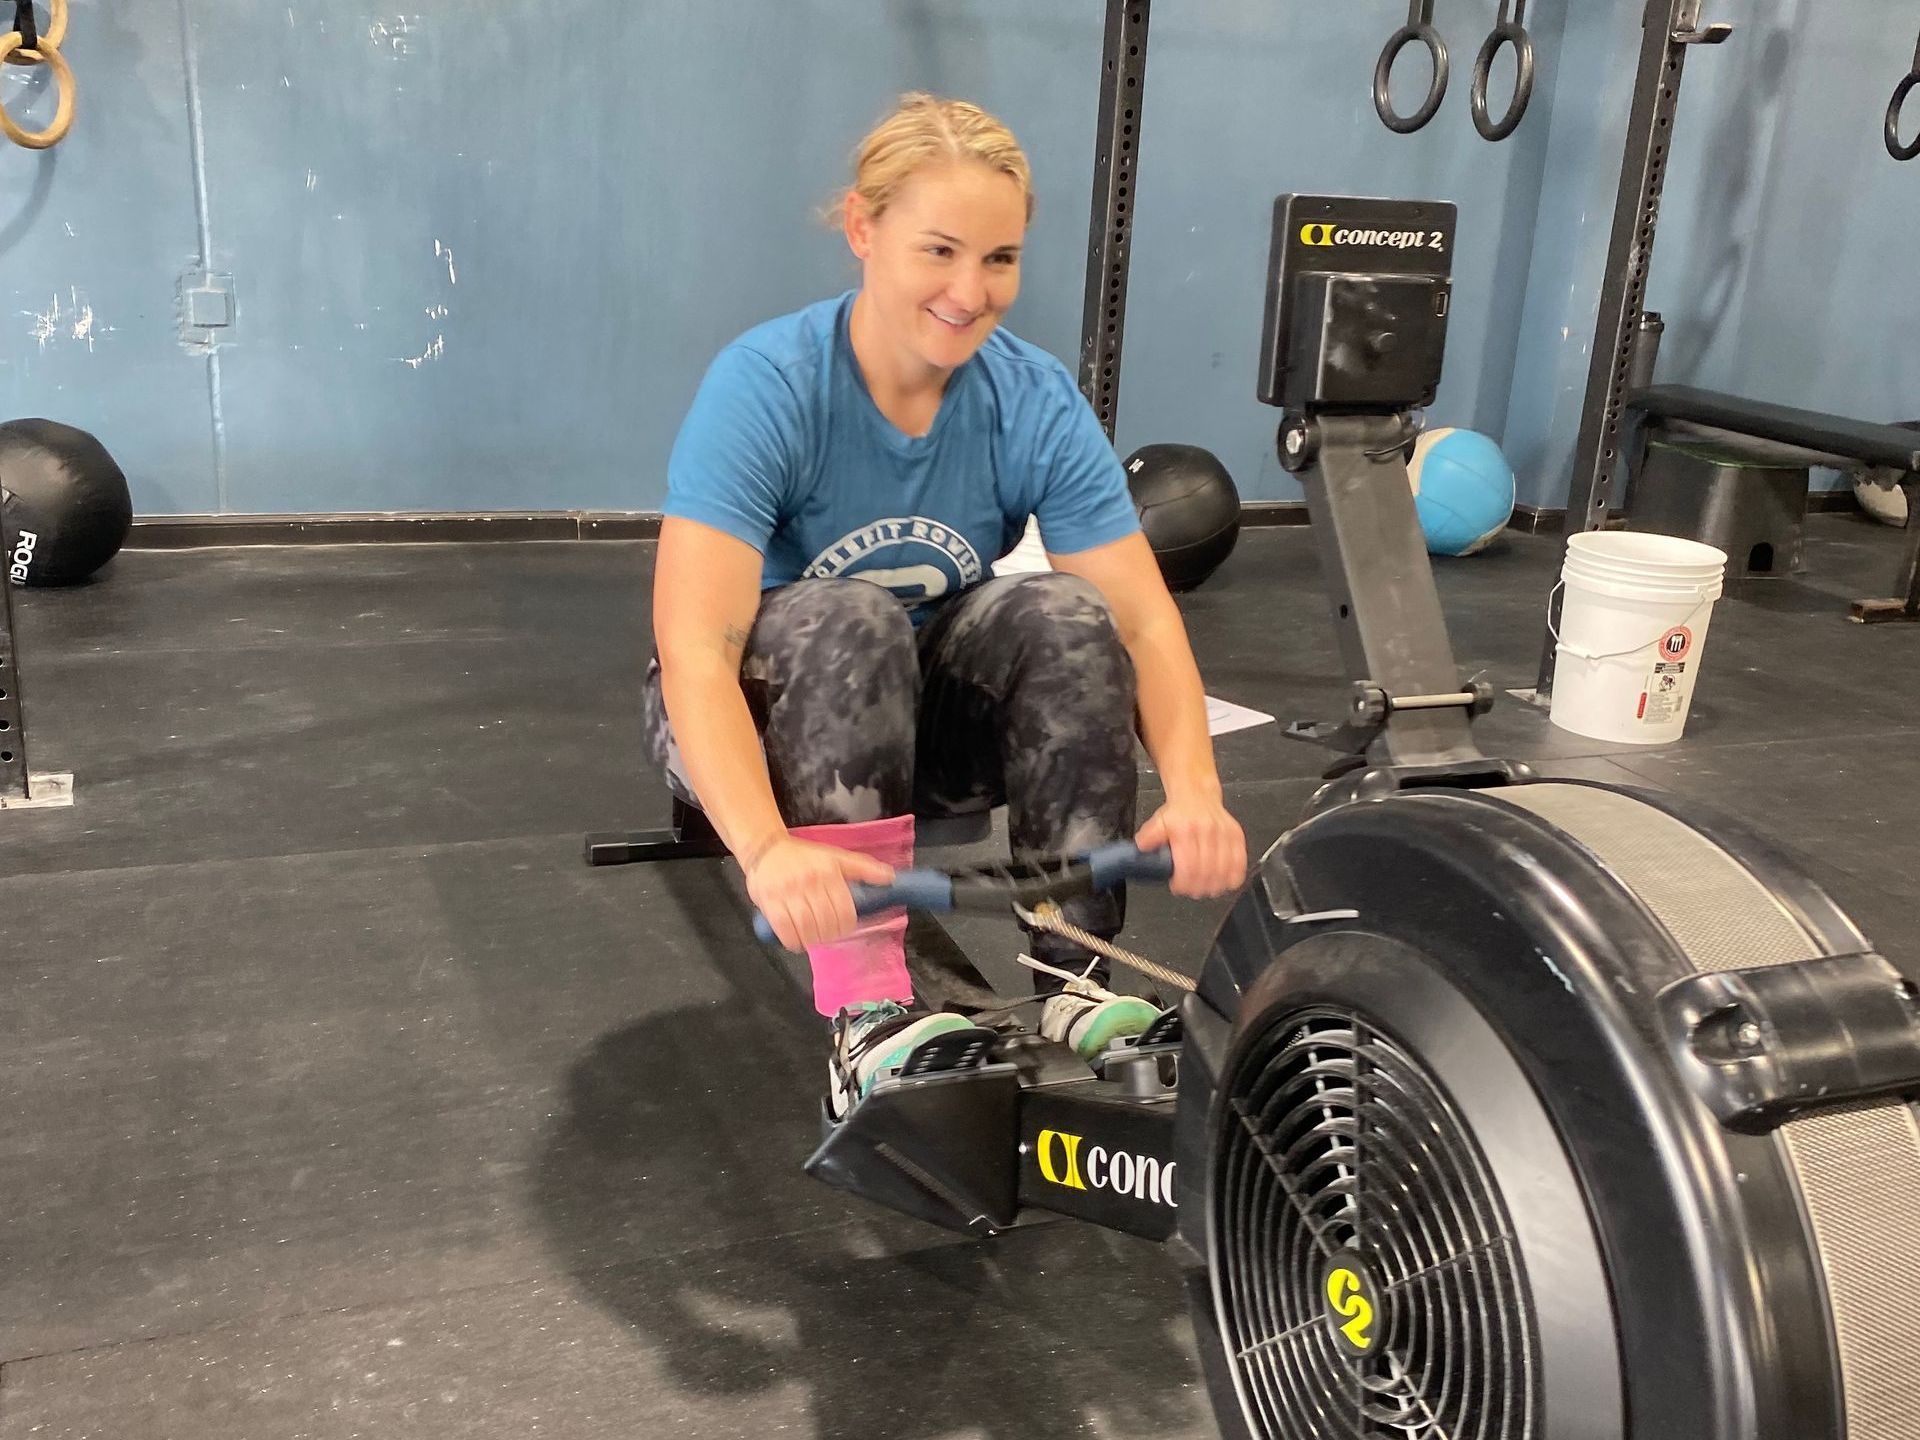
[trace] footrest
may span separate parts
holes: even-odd
[[[1178,1007],[1166,1010],[1139,1038],[1138,1045],[1142,1047],[1180,1043],[1184,1036],[1184,1024]]]
[[[898,1072],[898,1078],[907,1079],[974,1068],[986,1064],[996,1033],[982,1026],[970,1029],[943,1032],[916,1046]]]
[[[980,1061],[988,1050],[975,1038],[991,1031],[955,1031],[920,1046],[912,1059],[947,1067],[906,1073],[880,1082],[838,1123],[823,1102],[823,1142],[805,1164],[806,1173],[825,1183],[943,1227],[969,1234],[988,1234],[1015,1226],[1017,1219],[1020,1072],[1013,1063]]]

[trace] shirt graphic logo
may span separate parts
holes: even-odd
[[[944,524],[921,517],[896,517],[876,521],[852,532],[822,550],[807,567],[804,578],[856,577],[885,587],[910,609],[931,602],[979,581],[985,569],[980,555],[965,537]]]

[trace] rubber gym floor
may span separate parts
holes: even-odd
[[[638,757],[637,693],[649,628],[650,544],[599,542],[128,552],[91,588],[23,596],[20,626],[34,768],[76,773],[76,807],[0,820],[0,1439],[423,1436],[855,1436],[867,1440],[1032,1440],[1213,1435],[1173,1269],[1152,1245],[1064,1223],[973,1243],[869,1207],[804,1178],[824,1066],[824,1030],[788,978],[799,971],[754,943],[733,867],[709,861],[591,871],[579,858],[582,832],[657,823],[665,797]],[[1810,518],[1807,573],[1719,603],[1688,737],[1661,752],[1583,742],[1510,700],[1479,726],[1483,746],[1563,774],[1669,788],[1711,802],[1790,846],[1887,951],[1920,947],[1910,894],[1920,855],[1920,629],[1847,624],[1846,600],[1889,590],[1901,537],[1851,514]],[[1345,694],[1308,531],[1249,530],[1225,570],[1183,603],[1211,693],[1285,718],[1335,716]],[[1558,542],[1511,535],[1487,555],[1438,565],[1462,673],[1530,684]],[[1257,854],[1297,817],[1324,756],[1266,725],[1217,742],[1230,800]],[[1137,889],[1129,937],[1144,953],[1192,970],[1222,909]],[[1012,975],[1013,927],[975,918],[952,927],[996,982]]]

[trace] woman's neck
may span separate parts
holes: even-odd
[[[952,372],[927,365],[888,343],[872,313],[868,295],[863,289],[855,298],[849,320],[849,338],[853,353],[874,403],[892,422],[911,433],[922,433],[926,426],[913,423],[923,418],[929,426]]]

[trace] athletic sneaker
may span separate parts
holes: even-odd
[[[1117,1039],[1143,1034],[1163,1013],[1148,1001],[1136,997],[1107,994],[1107,998],[1099,999],[1063,991],[1048,998],[1043,1004],[1039,1027],[1042,1037],[1069,1045],[1082,1060],[1092,1061]]]
[[[921,1045],[939,1035],[980,1029],[971,1020],[952,1012],[911,1011],[896,1001],[884,1000],[842,1010],[833,1022],[834,1044],[829,1070],[829,1104],[835,1120],[843,1117],[886,1073],[902,1066]]]

